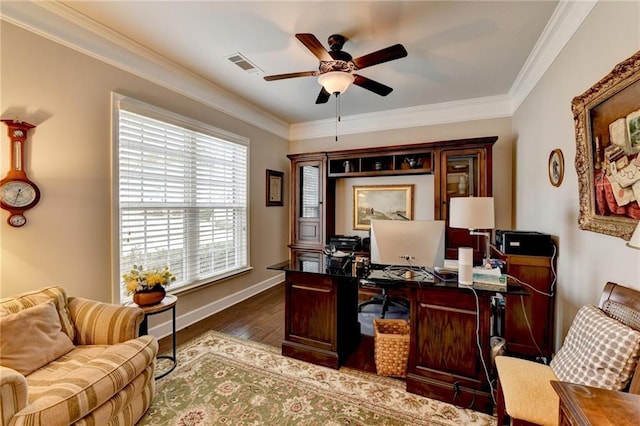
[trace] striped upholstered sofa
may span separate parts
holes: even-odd
[[[0,419],[3,426],[14,425],[48,426],[73,424],[84,425],[134,425],[150,406],[155,391],[154,370],[158,344],[153,336],[137,336],[143,316],[142,309],[109,304],[75,297],[67,297],[63,288],[54,286],[0,300]]]

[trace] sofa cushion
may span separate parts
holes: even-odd
[[[70,352],[27,376],[29,391],[29,405],[16,414],[16,424],[43,424],[42,419],[47,419],[46,424],[68,424],[79,420],[110,399],[154,363],[158,348],[157,340],[152,336],[144,336],[119,344],[104,346],[78,346]]]
[[[637,364],[640,351],[640,333],[608,316],[600,309],[592,305],[585,305],[578,312],[571,325],[563,345],[551,362],[550,365],[559,380],[579,384],[614,390],[621,390],[625,388],[631,378]]]
[[[53,301],[49,300],[43,303],[22,310],[17,313],[0,317],[0,334],[2,338],[0,342],[0,365],[11,368],[24,375],[28,374],[67,353],[73,349],[73,344],[67,335],[62,331],[59,316]]]
[[[97,426],[108,425],[118,426],[123,425],[135,425],[144,414],[151,403],[155,394],[154,366],[150,365],[143,373],[138,376],[130,383],[105,403],[73,425],[76,426],[89,426],[93,425]]]
[[[68,311],[68,302],[66,292],[62,287],[56,286],[51,286],[34,291],[27,292],[15,297],[0,299],[0,316],[8,315],[50,300],[53,300],[59,316],[63,332],[74,342],[75,330]]]

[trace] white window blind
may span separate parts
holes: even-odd
[[[302,217],[311,218],[318,218],[320,215],[320,208],[319,191],[320,181],[319,168],[312,166],[302,167],[302,183],[301,187],[302,191]]]
[[[182,126],[180,116],[150,107],[148,112],[136,104],[129,108],[127,102],[118,102],[117,114],[120,277],[135,265],[143,265],[145,269],[168,266],[177,279],[169,289],[206,283],[248,269],[248,141],[234,139],[223,133],[221,137],[202,123],[200,129],[194,130],[194,121],[186,119]],[[125,292],[121,289],[121,298],[125,297]]]

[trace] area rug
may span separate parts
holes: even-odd
[[[172,373],[156,382],[157,393],[150,408],[138,425],[176,425],[185,426],[208,425],[446,425],[496,425],[494,417],[409,393],[404,390],[404,381],[343,368],[338,371],[282,356],[279,349],[211,331],[179,347],[178,366]]]

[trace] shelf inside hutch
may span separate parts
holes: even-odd
[[[383,152],[362,154],[346,153],[334,155],[330,155],[328,159],[328,173],[329,177],[345,177],[387,175],[418,174],[433,173],[433,152],[430,150],[414,151]]]

